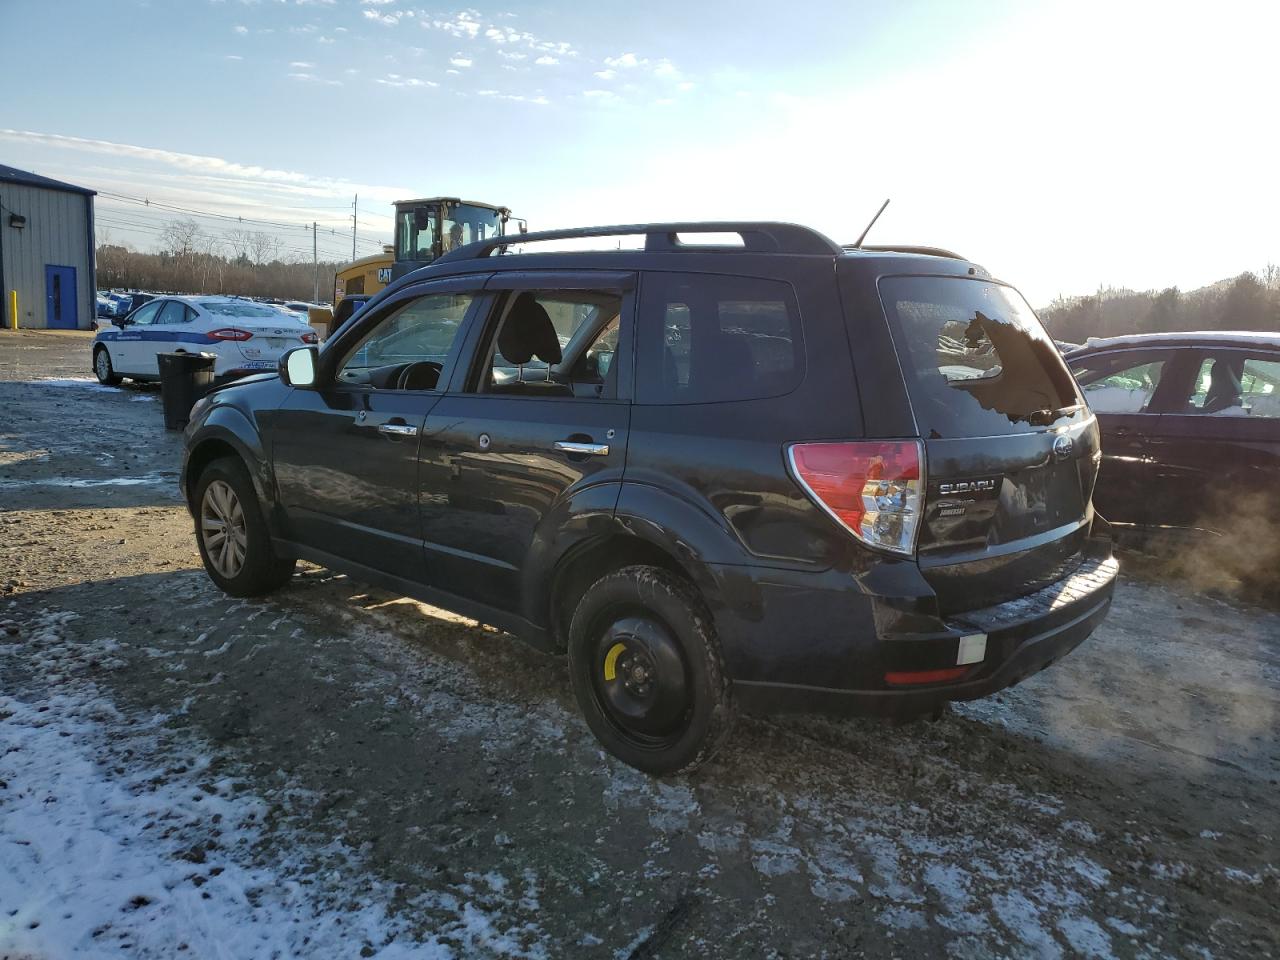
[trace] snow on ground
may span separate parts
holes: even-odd
[[[405,937],[406,922],[387,913],[394,890],[363,872],[357,858],[333,844],[334,869],[325,876],[308,876],[290,861],[250,867],[252,849],[260,843],[272,809],[232,776],[210,776],[208,758],[197,744],[161,743],[164,716],[124,716],[85,675],[120,668],[117,641],[103,636],[85,644],[67,640],[65,628],[77,615],[47,612],[30,625],[21,641],[0,647],[0,655],[21,653],[56,692],[0,693],[0,955],[26,960],[128,954],[135,957],[268,958],[305,954],[330,957],[431,958],[473,954],[544,957],[536,936],[519,939],[499,931],[482,905],[521,895],[497,874],[478,879],[479,892],[471,901],[440,894],[420,908],[451,911],[456,919],[422,941]]]
[[[27,385],[47,387],[59,387],[80,388],[98,392],[118,393],[120,388],[101,384],[93,377],[43,377],[21,382]]]

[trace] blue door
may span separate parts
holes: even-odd
[[[78,323],[76,271],[73,267],[46,265],[46,322],[47,328],[77,329]]]

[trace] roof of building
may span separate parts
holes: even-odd
[[[26,171],[0,164],[0,187],[7,185],[20,185],[74,193],[89,196],[96,195],[96,191],[64,182]]]

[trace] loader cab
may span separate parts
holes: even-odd
[[[391,278],[396,279],[459,247],[505,234],[512,212],[507,208],[452,198],[438,197],[395,202],[395,244]]]

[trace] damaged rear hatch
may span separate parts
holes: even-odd
[[[880,297],[891,329],[927,464],[918,553],[920,567],[938,596],[943,614],[971,610],[1028,594],[1071,573],[1081,562],[1093,515],[1090,500],[1098,466],[1098,428],[1059,353],[1024,298],[1014,288],[983,278],[952,276],[888,276],[879,281]]]

